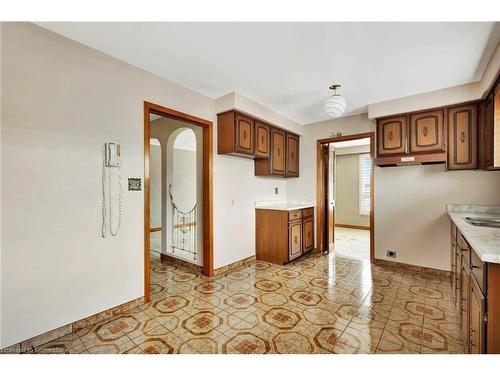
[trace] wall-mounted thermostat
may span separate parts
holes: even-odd
[[[128,190],[131,191],[140,191],[142,190],[141,183],[141,178],[128,178]]]

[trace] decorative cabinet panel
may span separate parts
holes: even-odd
[[[271,133],[271,174],[276,175],[285,175],[286,171],[285,148],[286,137],[286,133],[280,130],[272,128]]]
[[[314,207],[309,207],[292,211],[265,209],[256,209],[256,259],[278,264],[285,264],[311,251],[314,247]]]
[[[314,245],[314,218],[312,217],[307,217],[309,218],[304,218],[303,223],[303,249],[304,253],[309,251],[313,249]]]
[[[254,155],[254,122],[251,118],[237,113],[235,117],[236,131],[236,135],[235,148],[236,152],[250,155]]]
[[[378,156],[397,154],[404,154],[407,149],[407,116],[399,116],[378,120],[377,127],[378,151]]]
[[[463,106],[448,108],[448,161],[447,168],[451,170],[466,169],[477,169],[477,104],[473,104]]]
[[[286,154],[286,177],[298,177],[299,173],[299,137],[291,134],[286,134],[286,143],[287,147]]]
[[[257,157],[268,158],[270,154],[270,129],[269,125],[267,125],[259,121],[255,121],[255,156]]]
[[[500,264],[483,262],[474,250],[470,246],[457,228],[452,224],[452,243],[456,248],[455,261],[452,260],[452,285],[455,277],[455,292],[453,296],[459,317],[460,326],[466,353],[476,354],[485,353],[500,353],[500,296],[500,288],[496,287],[500,284]],[[453,239],[454,230],[456,234],[456,242]]]
[[[226,154],[254,158],[254,120],[250,117],[234,111],[230,111],[218,115],[218,145],[218,154]]]
[[[437,110],[433,111],[425,112],[410,115],[410,153],[437,151],[445,151],[443,135],[444,123],[443,119],[444,117],[443,110]]]
[[[302,255],[302,221],[298,220],[289,224],[289,260],[292,260]]]
[[[476,354],[485,353],[485,315],[486,310],[485,303],[485,298],[476,280],[472,276],[470,286],[470,309],[469,348],[471,354]]]

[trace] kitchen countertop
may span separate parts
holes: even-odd
[[[255,209],[280,210],[289,211],[306,208],[312,207],[316,206],[312,202],[308,201],[287,201],[282,200],[278,201],[261,201],[255,202]]]
[[[500,217],[500,205],[470,205],[448,204],[447,211],[450,218],[467,241],[483,262],[500,263],[500,228],[495,228],[475,226],[468,223],[463,219],[466,217]]]

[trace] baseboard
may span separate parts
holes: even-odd
[[[368,226],[355,225],[349,224],[335,224],[335,228],[336,227],[348,228],[353,229],[370,230],[370,227]]]
[[[214,277],[223,275],[229,272],[230,272],[247,267],[249,265],[254,263],[256,258],[254,257],[256,256],[252,256],[227,265],[219,268],[215,269],[213,275]]]
[[[160,258],[161,262],[165,262],[170,264],[183,266],[184,267],[189,268],[201,273],[202,271],[202,266],[194,264],[178,258],[173,257],[167,254],[161,253],[160,254]]]
[[[72,323],[63,326],[23,341],[0,350],[0,353],[34,353],[34,348],[69,334],[88,327],[98,322],[109,319],[124,312],[134,308],[144,303],[144,296],[103,311]]]
[[[407,264],[394,261],[390,261],[381,259],[376,259],[376,257],[372,263],[379,264],[389,266],[397,268],[401,268],[409,270],[427,273],[441,276],[450,277],[452,273],[449,271],[441,270],[433,268],[421,266]]]

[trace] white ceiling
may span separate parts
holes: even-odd
[[[328,86],[333,83],[343,84],[340,92],[347,100],[346,115],[366,112],[368,104],[463,84],[479,80],[490,57],[500,38],[500,27],[497,23],[306,23],[38,23],[44,27],[120,59],[214,98],[236,91],[302,124],[328,119],[322,106],[329,93]]]

